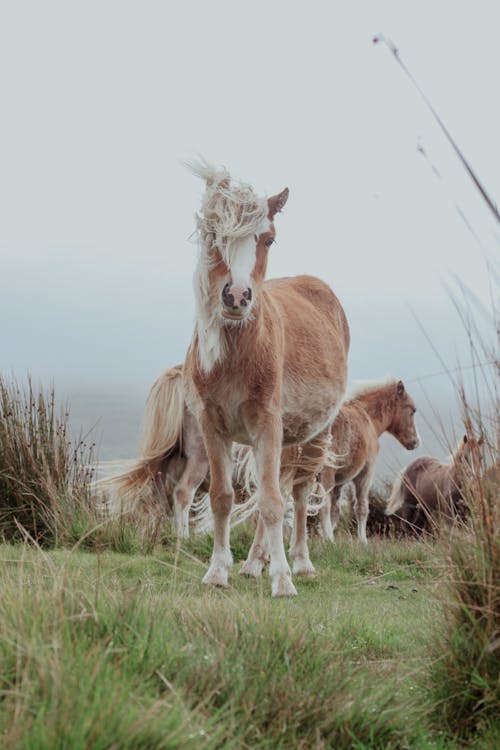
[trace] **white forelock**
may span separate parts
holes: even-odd
[[[250,185],[233,181],[225,168],[218,169],[202,159],[185,165],[196,175],[205,180],[206,189],[199,212],[196,216],[199,246],[199,254],[194,279],[194,287],[197,310],[197,325],[200,365],[205,372],[209,372],[215,364],[223,360],[225,355],[225,343],[217,303],[210,294],[209,274],[213,261],[209,252],[215,245],[224,262],[231,271],[235,282],[248,282],[255,263],[255,236],[269,230],[268,209],[267,200],[258,196]]]

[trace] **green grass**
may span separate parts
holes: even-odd
[[[413,542],[374,541],[366,550],[347,539],[334,546],[313,541],[312,558],[319,570],[316,579],[297,581],[299,596],[293,600],[271,600],[269,579],[250,581],[233,575],[228,591],[205,591],[200,582],[211,541],[200,537],[179,548],[169,536],[151,555],[63,550],[44,551],[19,545],[0,546],[2,604],[0,619],[0,732],[6,747],[21,748],[399,748],[452,748],[426,729],[426,709],[422,683],[428,669],[430,636],[442,619],[439,566],[434,548]],[[234,533],[235,558],[242,559],[251,530],[241,529]]]

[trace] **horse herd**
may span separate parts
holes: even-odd
[[[360,541],[365,542],[369,492],[382,432],[391,433],[408,451],[418,447],[419,439],[414,420],[415,404],[400,379],[366,383],[346,396],[347,362],[350,338],[348,322],[338,298],[326,284],[311,275],[265,280],[268,252],[275,239],[275,218],[287,203],[288,189],[268,199],[260,198],[250,185],[234,181],[226,170],[198,162],[190,167],[206,184],[198,221],[199,254],[195,273],[196,325],[184,364],[170,369],[156,381],[147,400],[141,458],[133,468],[113,479],[121,499],[137,499],[149,485],[164,493],[166,483],[171,489],[176,529],[180,536],[188,536],[190,511],[195,495],[209,476],[209,495],[213,521],[213,554],[203,583],[225,588],[232,563],[229,541],[237,478],[234,443],[249,447],[237,451],[237,464],[243,454],[251,464],[251,484],[246,482],[247,503],[258,515],[254,539],[247,558],[239,572],[242,576],[259,577],[268,563],[274,597],[297,595],[285,552],[283,532],[284,497],[293,497],[294,519],[289,551],[294,575],[315,575],[307,545],[307,517],[313,491],[320,486],[323,499],[316,505],[323,536],[332,541],[339,514],[340,489],[349,482],[354,486],[354,508]],[[396,481],[386,511],[401,514],[412,524],[433,510],[449,511],[462,503],[463,469],[473,440],[465,436],[449,466],[430,458],[417,458]]]

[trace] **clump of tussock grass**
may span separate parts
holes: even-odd
[[[0,378],[0,536],[9,540],[21,538],[27,534],[33,539],[44,544],[55,544],[67,525],[68,517],[78,508],[84,508],[90,502],[90,488],[93,475],[93,447],[82,440],[74,441],[69,437],[68,413],[57,414],[53,388],[48,394],[42,390],[36,391],[30,380],[25,388]]]
[[[433,708],[435,719],[450,735],[468,739],[482,732],[491,733],[498,730],[498,717],[500,713],[500,376],[500,322],[496,306],[492,305],[493,314],[490,318],[493,332],[492,343],[487,342],[469,311],[458,306],[469,340],[474,367],[473,398],[469,396],[463,382],[457,385],[466,431],[484,438],[484,446],[476,446],[472,456],[468,480],[464,494],[470,516],[469,531],[450,537],[446,558],[449,580],[448,595],[445,605],[447,614],[445,631],[438,640],[436,659],[431,672]],[[486,360],[490,366],[479,366]]]
[[[72,438],[68,426],[69,410],[58,412],[54,391],[35,390],[29,379],[25,388],[0,378],[0,537],[7,541],[30,540],[44,546],[80,546],[85,549],[96,551],[107,549],[114,551],[143,554],[151,551],[159,544],[171,545],[173,536],[170,526],[160,513],[121,515],[112,518],[103,511],[103,497],[97,497],[93,481],[95,474],[94,443]]]
[[[449,734],[467,738],[481,730],[490,729],[498,719],[500,708],[500,473],[497,468],[495,481],[491,483],[491,478],[477,477],[467,494],[467,500],[471,515],[471,531],[451,539],[446,560],[450,582],[448,590],[446,628],[440,639],[435,662],[431,673],[435,705],[434,712],[439,723],[444,722]]]

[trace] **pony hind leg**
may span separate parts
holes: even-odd
[[[208,462],[205,455],[202,457],[194,455],[189,457],[184,471],[173,493],[174,520],[177,533],[180,538],[189,538],[189,512],[195,496],[196,491],[207,475],[208,469]]]
[[[264,522],[260,514],[259,514],[255,533],[251,548],[248,554],[247,559],[239,570],[239,575],[246,577],[256,578],[261,576],[264,569],[269,559],[269,547],[267,542],[265,526]]]
[[[321,535],[325,540],[334,542],[334,527],[332,523],[332,504],[334,501],[335,470],[331,467],[327,467],[321,472],[320,480],[327,493],[323,506],[319,509],[318,513],[319,527]]]
[[[329,430],[315,437],[312,441],[303,446],[294,481],[293,494],[295,506],[295,519],[290,549],[290,555],[293,560],[293,570],[294,574],[306,576],[313,576],[316,572],[310,560],[307,541],[307,509],[309,498],[317,478],[321,473],[322,486],[331,487],[334,482],[334,476],[325,465],[327,454],[331,441],[330,431]]]
[[[369,510],[369,501],[368,496],[374,471],[376,465],[366,464],[362,471],[357,475],[353,481],[355,492],[355,497],[354,510],[357,523],[358,540],[364,544],[367,544],[366,528]]]
[[[292,571],[295,575],[308,576],[314,576],[316,571],[310,559],[307,541],[307,511],[308,501],[314,485],[314,480],[310,479],[295,486],[293,491],[295,507],[295,515],[290,547],[290,556],[293,561]]]
[[[272,580],[272,597],[296,596],[297,592],[291,578],[291,571],[286,558],[283,537],[283,521],[285,508],[279,485],[282,428],[280,419],[275,417],[268,422],[263,428],[254,450],[257,476],[258,492],[258,506],[263,525],[264,533],[269,548],[270,560],[269,572]]]
[[[338,486],[332,489],[324,506],[320,509],[318,513],[322,535],[324,539],[331,542],[335,542],[335,531],[337,527],[340,516],[340,494],[342,487]]]

